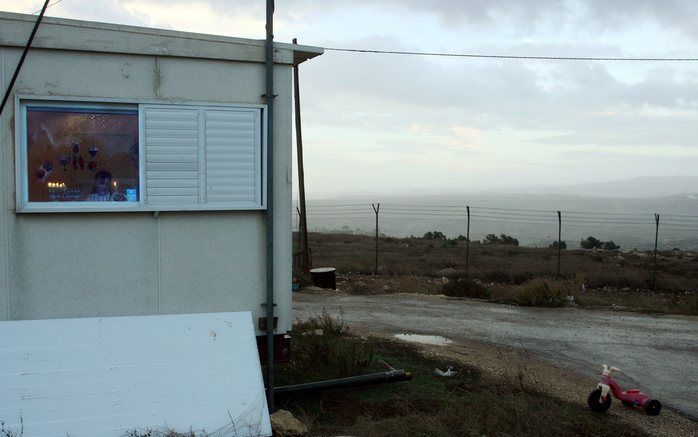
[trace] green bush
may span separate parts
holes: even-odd
[[[293,332],[294,338],[292,344],[291,361],[285,365],[284,377],[280,384],[296,384],[315,380],[332,379],[358,375],[365,373],[373,356],[372,348],[359,338],[348,335],[348,328],[341,318],[331,316],[324,308],[322,313],[305,321],[296,323]]]
[[[445,296],[458,297],[481,298],[488,299],[491,295],[490,290],[478,281],[462,277],[447,282],[443,285],[442,292]]]
[[[549,279],[538,278],[521,285],[515,298],[518,304],[524,306],[534,306],[557,307],[566,304],[566,296],[568,295],[569,285],[562,281],[558,281]]]

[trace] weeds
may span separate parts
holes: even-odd
[[[332,379],[358,375],[365,372],[373,356],[372,347],[359,338],[348,335],[348,328],[341,318],[335,318],[329,315],[325,309],[320,315],[296,324],[294,331],[293,349],[291,355],[291,360],[286,366],[279,384],[295,384],[307,381],[309,377],[313,380]]]
[[[537,278],[519,287],[515,299],[518,304],[524,306],[540,306],[555,307],[564,305],[566,302],[566,298],[569,293],[569,284],[565,281]]]
[[[442,293],[447,296],[458,297],[479,298],[488,299],[491,295],[491,291],[479,281],[463,277],[459,277],[448,281],[443,286]]]

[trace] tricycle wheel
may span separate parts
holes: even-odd
[[[644,406],[645,410],[648,415],[655,416],[659,414],[660,412],[662,407],[661,403],[657,400],[651,400]]]
[[[589,394],[588,400],[588,404],[591,410],[598,413],[602,413],[607,411],[610,408],[612,400],[610,392],[603,403],[600,398],[602,391],[600,387]]]

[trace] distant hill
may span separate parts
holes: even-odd
[[[698,177],[690,176],[676,176],[672,177],[641,177],[630,179],[605,182],[556,186],[525,187],[511,191],[532,194],[559,194],[619,198],[649,198],[682,195],[692,195],[698,200]]]

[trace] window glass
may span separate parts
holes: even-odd
[[[138,111],[134,109],[95,109],[84,107],[27,106],[26,120],[28,197],[29,202],[106,202],[110,201],[137,202],[139,198],[139,176]]]

